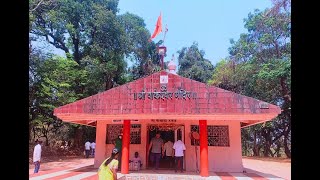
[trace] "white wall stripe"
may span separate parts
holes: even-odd
[[[272,180],[285,180],[282,178],[274,178],[272,177],[268,178],[267,176],[267,179]]]
[[[28,179],[31,180],[40,180],[53,177],[58,176],[69,173],[69,171],[77,169],[82,168],[85,166],[82,165],[72,168],[56,172],[51,173],[38,176],[30,178]]]
[[[267,179],[272,180],[284,180],[284,178],[278,177],[270,174],[266,174],[259,172],[254,172],[257,174]]]
[[[206,179],[211,180],[223,180],[215,173],[210,172],[209,174],[211,175]]]
[[[68,171],[64,170],[65,171],[60,171],[52,173],[47,174],[34,177],[28,179],[31,180],[42,180],[47,178],[51,178],[57,176],[58,176],[69,173]]]
[[[243,173],[228,173],[238,180],[252,180],[254,179],[247,176]]]
[[[97,174],[97,172],[84,172],[86,173],[82,173],[77,175],[62,179],[63,180],[77,180],[91,176]]]
[[[210,172],[210,176],[208,177],[200,177],[199,175],[195,175],[179,174],[180,175],[175,174],[171,174],[161,173],[157,174],[141,173],[131,173],[126,176],[134,178],[139,178],[140,176],[144,176],[149,177],[147,176],[157,177],[158,180],[162,180],[162,178],[169,178],[167,177],[174,178],[194,178],[199,179],[197,178],[202,178],[206,180],[222,180],[217,174]],[[119,178],[119,175],[118,176]]]

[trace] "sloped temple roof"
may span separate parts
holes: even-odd
[[[111,89],[54,109],[54,115],[66,122],[95,126],[97,121],[102,120],[141,119],[139,120],[152,119],[211,120],[240,121],[242,126],[246,126],[271,120],[281,113],[280,107],[249,97],[199,82],[163,71],[161,71],[137,80]]]

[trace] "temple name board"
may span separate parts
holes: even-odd
[[[181,88],[179,88],[174,92],[169,92],[168,93],[167,88],[164,84],[160,87],[160,91],[157,91],[157,89],[154,89],[154,92],[145,92],[143,89],[142,91],[138,93],[134,93],[134,100],[144,100],[147,98],[151,100],[156,99],[163,99],[161,100],[168,99],[174,99],[172,98],[179,99],[185,99],[183,100],[190,99],[196,99],[197,95],[197,93],[195,92],[187,91]]]

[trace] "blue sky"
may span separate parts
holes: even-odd
[[[244,26],[243,18],[247,18],[248,14],[256,9],[263,10],[272,6],[271,0],[202,0],[198,1],[190,0],[120,0],[119,3],[120,14],[127,12],[135,14],[141,17],[145,20],[146,27],[150,32],[152,34],[155,28],[157,19],[161,10],[163,29],[167,23],[168,31],[165,40],[165,44],[167,47],[167,56],[164,61],[169,61],[174,53],[175,54],[175,58],[179,56],[175,53],[183,47],[190,47],[194,41],[198,42],[198,48],[205,51],[205,58],[209,59],[214,65],[220,60],[228,56],[228,49],[230,46],[230,39],[232,38],[236,40],[239,38],[241,33],[247,32]],[[155,42],[163,38],[163,32],[154,39]]]
[[[135,14],[141,17],[145,20],[146,28],[153,34],[158,16],[162,13],[162,18],[163,30],[167,23],[168,31],[166,35],[165,42],[167,49],[167,57],[165,57],[164,61],[169,61],[174,53],[175,57],[175,61],[177,64],[177,51],[184,47],[190,47],[193,42],[198,42],[199,49],[205,51],[205,58],[210,60],[214,66],[219,60],[228,56],[228,49],[230,46],[230,38],[237,40],[241,33],[247,32],[244,26],[243,18],[247,18],[248,14],[256,9],[263,10],[272,6],[271,0],[203,0],[199,1],[183,0],[119,0],[119,15],[128,12]],[[156,42],[163,38],[164,33],[160,33],[154,40]],[[52,47],[55,54],[64,55],[64,52],[56,49]]]

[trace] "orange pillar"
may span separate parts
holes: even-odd
[[[124,120],[123,129],[123,133],[122,148],[122,152],[121,169],[121,173],[124,174],[128,174],[129,170],[129,155],[130,137],[130,120]]]
[[[200,146],[200,176],[204,177],[208,177],[209,175],[208,168],[208,146],[207,129],[207,120],[199,120],[199,124]]]

